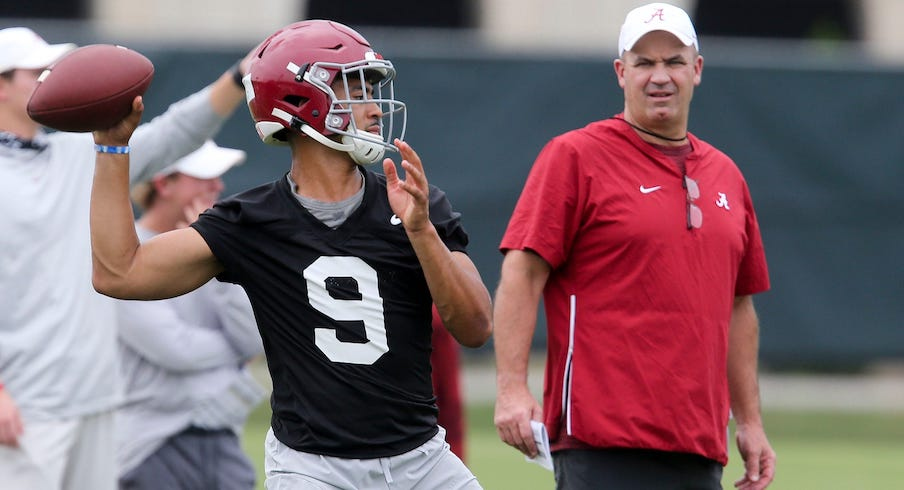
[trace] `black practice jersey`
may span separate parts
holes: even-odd
[[[421,266],[398,218],[392,212],[387,198],[385,176],[364,170],[366,188],[361,205],[337,228],[332,230],[309,213],[297,200],[285,178],[223,200],[201,216],[192,226],[201,234],[225,269],[218,279],[242,285],[249,296],[264,345],[273,385],[271,424],[276,437],[286,445],[300,451],[349,458],[386,457],[406,452],[429,440],[437,431],[435,399],[433,395],[429,357],[431,345],[431,298]],[[430,218],[449,250],[465,251],[468,238],[443,191],[430,186]]]

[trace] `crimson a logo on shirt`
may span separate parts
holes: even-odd
[[[716,193],[718,194],[719,198],[715,202],[718,207],[723,208],[726,210],[730,210],[730,209],[726,194],[721,192]]]

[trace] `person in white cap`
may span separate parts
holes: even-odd
[[[42,70],[73,48],[73,44],[50,44],[26,26],[0,29],[0,258],[0,389],[0,481],[5,488],[113,490],[116,486],[114,410],[121,400],[121,384],[118,377],[114,302],[92,289],[88,203],[97,148],[90,133],[47,132],[27,115],[27,103]],[[235,81],[249,62],[244,62],[193,95],[171,106],[167,112],[137,130],[131,146],[134,155],[131,178],[137,182],[197,148],[214,134],[243,99],[244,91]]]
[[[759,326],[751,295],[768,290],[769,280],[762,241],[750,194],[741,172],[730,158],[688,131],[691,98],[702,77],[703,60],[693,23],[681,8],[657,2],[629,11],[621,28],[614,71],[625,97],[621,113],[552,138],[535,161],[499,246],[504,256],[494,311],[497,394],[495,424],[502,440],[532,458],[538,453],[530,421],[545,423],[552,453],[557,489],[719,489],[728,455],[729,415],[735,416],[737,443],[746,471],[734,486],[748,490],[766,488],[774,477],[776,457],[766,437],[760,411],[757,366]],[[533,397],[527,385],[529,351],[541,295],[547,320],[547,356],[542,407]]]
[[[210,281],[196,290],[176,298],[157,301],[117,301],[121,369],[125,382],[125,402],[117,411],[117,457],[121,489],[190,489],[249,490],[255,487],[255,468],[243,450],[238,436],[250,411],[263,399],[264,391],[246,368],[248,362],[264,351],[247,295],[238,285]],[[132,189],[133,200],[143,211],[135,227],[143,242],[161,233],[185,227],[218,199],[224,187],[221,175],[246,158],[245,151],[217,146],[212,140]]]

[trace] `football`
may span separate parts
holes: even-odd
[[[38,83],[29,100],[27,107],[28,114],[34,121],[53,129],[72,132],[87,132],[109,128],[117,123],[130,113],[132,102],[136,96],[144,94],[150,84],[154,74],[153,64],[144,55],[125,47],[108,44],[94,44],[77,48],[69,52],[44,71],[38,78]]]

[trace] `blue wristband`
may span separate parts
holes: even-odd
[[[95,147],[95,151],[99,153],[122,154],[126,154],[130,153],[130,146],[112,146],[96,144]]]

